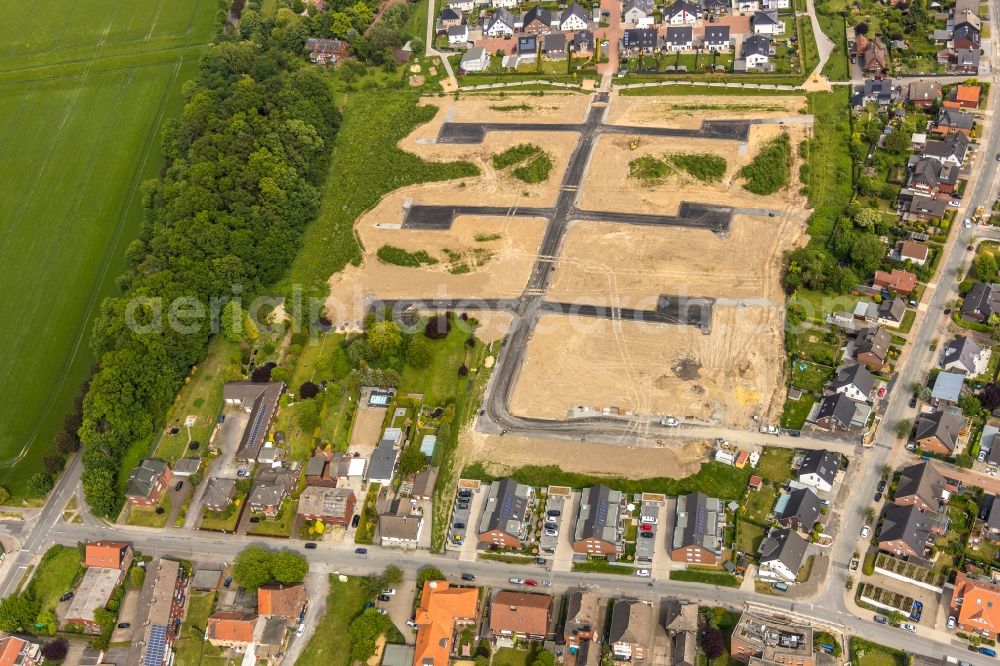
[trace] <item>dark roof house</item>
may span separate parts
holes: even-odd
[[[819,518],[821,511],[820,501],[810,488],[798,488],[789,493],[788,499],[783,509],[778,515],[778,522],[787,527],[792,527],[801,531],[810,531]]]

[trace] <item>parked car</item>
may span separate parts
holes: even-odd
[[[642,524],[639,529],[643,532],[650,532],[653,530],[653,526],[649,524]]]
[[[237,469],[237,476],[243,478],[249,477],[251,473],[247,470],[243,469],[239,469],[238,471]]]
[[[302,637],[304,633],[306,626],[305,624],[299,624],[296,630],[296,636],[298,637]]]
[[[457,522],[453,524],[453,528],[456,529],[463,529],[466,527],[465,523],[459,522]]]
[[[859,559],[856,557],[852,557],[851,562],[850,560],[849,568],[851,571],[855,571],[858,569],[859,563]]]
[[[993,648],[982,646],[978,650],[979,653],[987,656],[994,657],[996,656],[996,652]]]
[[[223,586],[228,589],[231,585],[233,581],[233,577],[232,576],[228,576],[224,581]]]
[[[877,491],[873,497],[873,501],[876,503],[880,502],[882,500],[883,494],[881,491]]]
[[[917,396],[912,396],[909,402],[909,407],[914,409],[917,405]]]
[[[260,522],[260,517],[255,516],[251,516],[249,520],[250,523],[254,523],[255,524]]]
[[[457,496],[460,498],[465,498],[467,499],[472,497],[472,491],[471,491],[467,489],[463,489],[458,491]]]
[[[122,622],[117,624],[117,628],[122,629],[127,629],[131,627],[131,624],[128,622]]]
[[[636,575],[639,577],[650,577],[650,571],[649,569],[641,568],[636,571]]]
[[[878,486],[877,488],[878,492],[884,492],[886,488],[886,482],[884,479],[879,481]]]
[[[553,522],[548,522],[548,521],[544,523],[544,528],[546,529],[557,530],[558,528],[559,527],[557,523]]]
[[[367,555],[368,551],[367,548],[360,547],[355,549],[355,554],[360,555]]]
[[[880,614],[876,614],[873,619],[875,623],[884,624],[888,624],[888,618],[885,616]]]
[[[950,207],[956,208],[960,207],[961,203],[959,200],[950,200],[947,205]]]
[[[351,523],[351,527],[356,529],[359,524],[361,516],[360,514],[355,514],[352,519]]]
[[[387,602],[391,600],[392,599],[388,595],[382,594],[378,596],[378,600],[382,602]]]
[[[918,601],[914,601],[911,609],[910,616],[910,620],[917,623],[920,621],[922,614],[922,602]]]
[[[866,538],[869,536],[870,532],[870,526],[866,525],[864,525],[861,530],[860,534],[861,538]]]
[[[465,573],[461,574],[461,576],[462,581],[467,581],[471,582],[476,580],[476,576],[474,574],[469,573]]]
[[[175,491],[179,491],[183,488],[184,482],[179,480],[175,486]]]
[[[523,581],[526,586],[531,586],[533,587],[538,586],[538,582],[533,579],[527,579]]]
[[[955,616],[949,616],[947,622],[947,628],[951,629],[955,628],[956,624],[956,620]]]
[[[74,592],[67,592],[60,596],[60,602],[63,602],[71,600],[74,596]]]
[[[649,525],[654,525],[658,523],[658,518],[654,516],[647,516],[649,515],[640,517],[640,521],[644,526]]]
[[[554,537],[558,536],[558,530],[556,529],[546,528],[544,532],[545,536]]]
[[[561,511],[557,509],[551,509],[546,512],[546,517],[549,518],[557,518],[561,516]]]
[[[536,557],[533,562],[537,565],[545,565],[547,564],[547,560],[545,558],[541,557]]]
[[[643,538],[651,539],[655,536],[652,532],[644,531],[639,534],[640,537]]]
[[[380,615],[386,615],[388,614],[388,610],[384,608],[378,608],[377,611]]]
[[[917,633],[917,629],[915,625],[908,623],[900,623],[900,629],[912,633]]]
[[[661,420],[662,425],[669,427],[676,427],[679,425],[679,421],[675,418],[669,416]]]
[[[788,587],[786,583],[780,582],[774,582],[771,586],[772,590],[783,592],[788,592]]]
[[[382,594],[391,597],[396,595],[396,591],[395,588],[390,587],[382,591]]]
[[[418,626],[415,622],[414,620],[410,619],[406,621],[406,625],[411,628],[415,630],[419,627]]]
[[[513,578],[509,578],[509,583],[516,585],[521,585],[525,583],[524,579],[517,578],[515,577],[511,577]]]
[[[316,549],[317,547],[317,543],[313,542],[307,542],[304,547],[307,549]]]
[[[977,457],[977,461],[982,462],[986,461],[986,455],[987,455],[985,451],[980,451]]]

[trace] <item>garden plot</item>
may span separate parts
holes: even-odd
[[[616,96],[605,120],[609,124],[698,129],[703,120],[756,120],[797,116],[806,106],[806,98],[799,96],[762,96],[758,97],[744,96],[668,96]]]
[[[745,147],[736,141],[639,136],[620,134],[603,135],[597,141],[595,151],[598,158],[592,160],[582,187],[578,203],[583,210],[606,210],[612,201],[616,210],[639,213],[676,214],[682,201],[742,207],[763,208],[778,211],[799,211],[806,208],[806,200],[799,194],[797,145],[806,137],[801,126],[787,127],[793,148],[792,179],[790,187],[770,196],[755,195],[745,190],[737,176],[739,169],[751,162],[763,145],[780,134],[784,129],[777,125],[751,126],[749,139]],[[713,153],[726,159],[726,174],[720,182],[705,183],[683,172],[675,172],[662,182],[653,184],[630,176],[630,163],[641,157],[663,158],[666,154],[685,153]]]
[[[754,414],[766,421],[777,419],[784,401],[782,328],[784,320],[782,308],[715,305],[710,336],[693,327],[677,326],[563,316],[544,316],[531,338],[524,367],[511,397],[511,412],[530,417],[565,419],[572,406],[611,407],[642,414],[667,414],[735,426],[752,424]]]
[[[777,308],[783,300],[780,281],[784,252],[794,248],[804,237],[804,215],[770,218],[735,215],[728,236],[724,238],[708,231],[673,227],[664,229],[595,222],[575,222],[567,235],[562,255],[549,292],[550,299],[555,301],[620,306],[651,310],[660,294],[743,299],[764,299]]]
[[[440,107],[440,111],[434,120],[418,130],[417,136],[436,136],[441,124],[447,120],[451,122],[578,123],[584,122],[591,100],[591,96],[574,93],[561,94],[547,92],[544,96],[529,94],[517,94],[463,95],[460,100],[441,98],[423,98],[422,103]]]
[[[360,266],[350,266],[330,278],[331,292],[326,304],[330,318],[336,322],[363,319],[366,296],[384,299],[415,298],[515,298],[520,295],[534,263],[545,225],[542,218],[458,216],[449,230],[397,229],[402,220],[405,193],[397,192],[387,197],[356,224],[356,232],[366,253]],[[392,265],[377,258],[378,249],[388,245],[411,253],[424,252],[437,263],[408,266]]]

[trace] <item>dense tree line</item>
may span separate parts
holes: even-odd
[[[120,462],[131,443],[150,437],[160,425],[184,378],[205,355],[211,330],[211,317],[182,318],[185,330],[166,324],[166,314],[179,297],[192,298],[207,309],[214,299],[251,298],[282,275],[298,248],[302,228],[316,215],[321,196],[318,186],[326,170],[328,149],[341,121],[325,73],[308,65],[301,56],[309,19],[281,9],[273,22],[264,22],[250,35],[222,37],[203,58],[199,78],[183,85],[185,104],[181,117],[165,123],[162,148],[167,162],[160,179],[143,184],[145,218],[139,236],[126,251],[130,267],[117,281],[123,293],[102,303],[91,341],[101,366],[91,379],[77,432],[85,447],[83,481],[87,501],[96,514],[114,515],[122,500],[117,481]],[[154,303],[162,300],[162,314]]]

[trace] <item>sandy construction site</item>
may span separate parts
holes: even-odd
[[[793,117],[806,111],[806,99],[801,96],[764,96],[758,97],[740,96],[683,95],[679,96],[616,96],[606,116],[607,124],[684,128],[694,129],[700,127],[703,120],[755,120]]]
[[[750,425],[754,414],[770,419],[779,415],[784,401],[782,329],[784,320],[781,308],[742,306],[715,306],[712,335],[704,335],[695,327],[654,324],[568,316],[546,316],[541,319],[530,341],[527,356],[509,405],[514,414],[542,418],[565,419],[570,408],[580,406],[600,408],[617,407],[621,413],[656,414],[733,425]]]
[[[674,216],[682,202],[722,205],[746,210],[733,214],[729,231],[721,236],[706,229],[571,220],[546,291],[534,297],[556,302],[653,309],[659,295],[717,298],[708,336],[696,327],[547,314],[539,318],[514,381],[508,408],[514,415],[563,420],[573,406],[616,407],[623,413],[658,414],[751,428],[755,416],[774,423],[784,402],[783,296],[780,284],[783,254],[803,242],[807,209],[798,185],[798,144],[809,135],[807,124],[751,124],[747,142],[607,133],[598,136],[575,200],[579,209]],[[468,160],[480,166],[481,176],[408,187],[393,192],[356,222],[356,231],[364,250],[363,262],[331,277],[329,307],[333,321],[361,320],[366,298],[519,299],[525,293],[549,221],[539,217],[459,215],[449,229],[402,228],[406,205],[555,207],[579,132],[489,131],[480,144],[434,143],[443,123],[584,123],[592,98],[587,95],[495,95],[426,100],[441,109],[434,119],[401,141],[400,147],[431,161]],[[463,437],[463,458],[519,464],[562,464],[571,459],[586,461],[566,467],[581,472],[611,472],[639,476],[685,474],[698,464],[680,451],[643,450],[642,459],[620,455],[620,447],[596,444],[588,456],[573,456],[579,444],[467,433]],[[700,128],[702,120],[802,119],[803,97],[692,96],[626,97],[612,95],[605,123],[643,127]],[[629,162],[642,154],[660,158],[675,151],[716,153],[728,161],[723,182],[706,184],[680,172],[655,185],[629,178]],[[788,131],[793,145],[792,182],[788,188],[768,197],[744,191],[737,174],[769,139]],[[553,158],[554,166],[546,183],[528,185],[492,167],[491,156],[519,143],[537,144]],[[431,255],[437,263],[415,267],[392,266],[377,259],[378,249],[386,245]],[[477,334],[489,341],[503,337],[515,321],[509,312],[475,314],[484,325]]]

